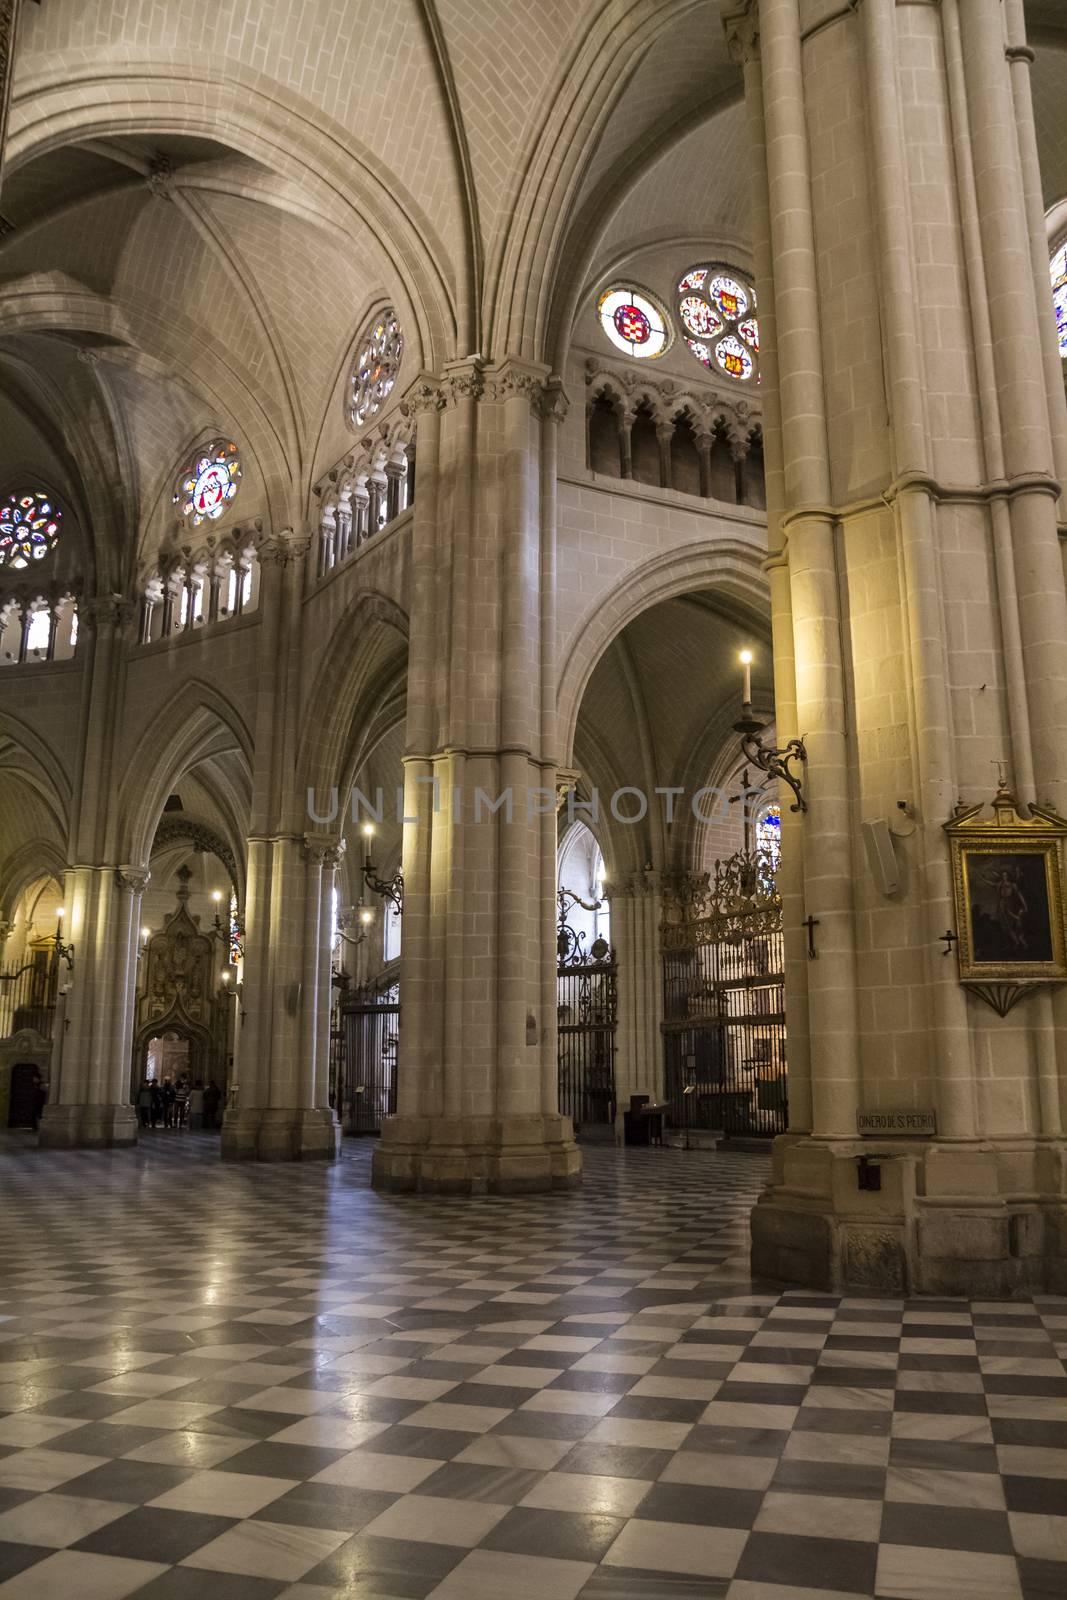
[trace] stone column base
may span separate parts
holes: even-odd
[[[800,1135],[785,1135],[775,1141],[773,1178],[751,1214],[753,1275],[803,1284],[828,1292],[1003,1297],[1018,1293],[1063,1293],[1067,1287],[1067,1141],[1027,1139],[949,1143],[920,1139],[826,1141]],[[880,1189],[860,1188],[860,1159],[866,1157],[868,1174],[877,1171]]]
[[[467,1194],[532,1192],[577,1186],[581,1180],[581,1154],[574,1140],[570,1119],[559,1115],[506,1118],[447,1118],[389,1117],[383,1123],[381,1144],[373,1155],[372,1180],[375,1187],[385,1190]]]
[[[103,1148],[133,1146],[138,1140],[138,1123],[135,1109],[130,1105],[69,1105],[60,1103],[45,1106],[42,1112],[38,1136],[38,1147],[45,1149]]]
[[[223,1159],[232,1161],[251,1160],[271,1162],[336,1159],[340,1151],[341,1128],[331,1110],[290,1108],[276,1109],[250,1109],[226,1111],[221,1134],[221,1154]]]

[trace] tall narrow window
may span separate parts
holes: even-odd
[[[1061,356],[1067,361],[1067,241],[1053,256],[1050,263],[1050,272]]]

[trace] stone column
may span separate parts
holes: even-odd
[[[239,1088],[236,1108],[225,1116],[222,1138],[223,1159],[295,1160],[336,1157],[340,1128],[319,1089],[317,1065],[323,854],[309,846],[302,828],[304,800],[293,789],[299,703],[299,652],[305,558],[310,540],[288,531],[265,542],[258,552],[261,565],[259,691],[255,729],[256,763],[248,853]]]
[[[130,1048],[140,903],[149,876],[144,865],[116,865],[113,850],[114,735],[124,653],[135,614],[135,605],[100,596],[82,605],[87,661],[83,680],[81,717],[85,733],[85,754],[73,803],[68,866],[64,887],[63,940],[74,948],[73,967],[60,963],[60,987],[67,989],[61,1035],[55,1042],[52,1097],[42,1120],[38,1142],[45,1147],[132,1145],[137,1137],[136,1115],[130,1102]]]
[[[55,1040],[50,1100],[42,1115],[38,1142],[42,1148],[103,1147],[136,1143],[138,1118],[130,1101],[130,1067],[141,897],[150,877],[147,868],[72,867],[65,876],[64,941],[74,947],[73,968],[59,960],[59,984],[67,989],[62,1034]]]
[[[404,856],[404,1015],[398,1071],[398,1116],[387,1120],[374,1162],[374,1183],[386,1188],[466,1192],[538,1189],[576,1182],[581,1162],[568,1120],[559,1116],[547,1082],[545,1054],[554,1035],[554,1005],[546,1009],[545,962],[551,959],[550,917],[555,875],[555,757],[545,707],[555,665],[545,654],[553,629],[543,607],[543,578],[554,538],[542,469],[560,411],[545,371],[510,359],[488,370],[479,362],[455,363],[440,382],[429,380],[418,388],[420,489],[414,508],[412,559],[413,586],[406,793]]]
[[[660,874],[648,869],[604,890],[611,908],[611,940],[618,960],[618,1010],[616,1072],[617,1126],[621,1133],[623,1116],[632,1094],[649,1093],[654,1102],[662,1100],[664,1089],[664,1049],[660,1025],[663,1017],[660,924],[662,920],[662,894]]]
[[[1020,7],[989,0],[918,5],[866,0],[842,8],[812,0],[753,0],[726,24],[743,65],[754,175],[778,734],[806,740],[805,814],[782,812],[792,1131],[776,1143],[773,1181],[753,1216],[754,1270],[832,1289],[1001,1294],[1067,1282],[1067,1212],[1052,1008],[1047,994],[1022,1001],[1005,1019],[964,990],[939,938],[957,919],[944,826],[957,807],[991,799],[997,761],[1008,761],[1018,798],[1066,806],[1067,614],[1057,528],[1057,462],[1064,459],[1062,403],[1052,392],[1047,277],[1038,270],[1032,121]],[[859,1140],[858,1113],[931,1113],[937,1135]],[[896,889],[870,869],[860,823],[879,824],[896,858]],[[882,1156],[880,1191],[859,1191],[857,1159]],[[801,942],[805,918],[813,917],[816,960],[807,960]]]

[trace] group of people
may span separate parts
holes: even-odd
[[[175,1081],[166,1076],[161,1082],[146,1076],[139,1087],[137,1105],[141,1126],[155,1128],[161,1125],[166,1129],[179,1129],[187,1126],[190,1131],[217,1128],[222,1093],[212,1078],[206,1086],[200,1078],[191,1083],[185,1076]]]

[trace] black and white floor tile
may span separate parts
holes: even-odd
[[[885,1300],[824,1296],[749,1280],[746,1218],[766,1171],[759,1155],[588,1149],[584,1189],[565,1195],[445,1200],[379,1195],[368,1188],[370,1146],[350,1143],[336,1167],[222,1167],[212,1136],[157,1132],[133,1152],[42,1154],[17,1135],[0,1144],[0,1600],[331,1600],[850,1600],[1065,1600],[1067,1578],[1067,1300]]]

